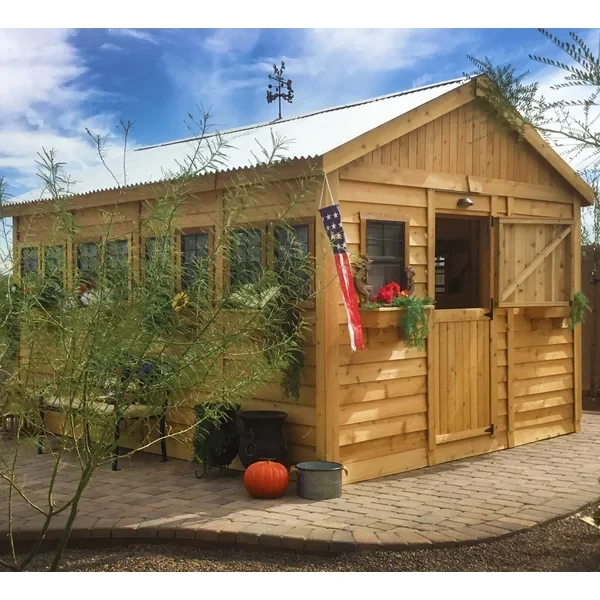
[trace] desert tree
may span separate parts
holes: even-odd
[[[58,569],[86,488],[98,470],[112,464],[120,447],[124,458],[169,438],[189,442],[201,419],[192,408],[203,403],[212,408],[201,416],[214,422],[269,383],[283,383],[284,393],[298,397],[305,323],[298,305],[315,291],[307,285],[313,265],[294,236],[292,226],[301,204],[314,197],[316,180],[311,170],[293,181],[282,181],[277,177],[286,141],[272,136],[272,148],[256,147],[256,168],[239,171],[220,195],[210,236],[199,236],[192,261],[182,266],[180,251],[172,242],[183,221],[183,209],[190,203],[192,185],[197,177],[220,170],[226,163],[229,144],[210,128],[210,115],[201,110],[197,119],[189,115],[193,136],[184,159],[155,186],[154,198],[143,202],[141,223],[128,222],[123,216],[131,122],[121,122],[124,144],[121,175],[107,153],[106,138],[88,132],[100,159],[115,182],[114,202],[103,212],[98,241],[85,246],[74,273],[66,267],[67,247],[77,249],[85,233],[73,213],[72,179],[54,151],[40,151],[38,163],[44,199],[30,223],[39,218],[48,223],[42,249],[27,253],[26,247],[13,257],[11,239],[2,242],[3,264],[12,265],[12,273],[0,281],[0,362],[6,374],[0,385],[4,413],[16,417],[16,430],[11,441],[0,441],[0,497],[6,504],[10,556],[0,563],[7,569],[25,570],[52,529],[60,534],[51,568]],[[274,239],[278,260],[265,266],[248,259],[243,239],[250,232],[247,214],[262,215],[287,234]],[[28,485],[25,458],[38,448],[44,452],[48,465],[43,492]],[[18,554],[15,535],[16,517],[20,520],[34,517],[40,533],[28,553]],[[156,423],[170,410],[186,413],[185,424],[156,432]],[[132,248],[119,242],[137,235],[147,240],[139,265],[132,257]],[[264,208],[263,196],[275,189],[279,201],[276,217]],[[65,488],[60,481],[66,464],[78,474],[72,487]],[[59,409],[60,419],[50,427],[43,411],[49,408]],[[223,265],[235,270],[235,284],[223,285]],[[6,216],[1,222],[9,238]],[[23,230],[23,240],[34,231]]]

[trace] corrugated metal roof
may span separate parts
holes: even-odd
[[[261,146],[269,151],[273,146],[272,137],[284,139],[287,145],[278,153],[282,160],[318,157],[387,122],[466,83],[467,79],[462,78],[404,91],[269,123],[264,123],[225,131],[218,134],[227,146],[220,164],[203,172],[227,171],[254,166],[262,161]],[[199,150],[197,138],[189,138],[136,149],[128,152],[126,157],[128,187],[162,181],[180,172],[181,165]],[[77,182],[69,189],[74,196],[124,187],[122,152],[108,157],[106,161],[117,180],[101,165],[77,173]],[[41,195],[40,190],[28,192],[13,199],[11,204],[38,201]],[[207,152],[209,145],[217,143],[217,133],[204,138],[200,147],[200,153]]]

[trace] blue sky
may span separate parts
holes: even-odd
[[[215,125],[222,129],[276,118],[276,106],[266,104],[265,93],[273,62],[284,59],[295,91],[294,104],[284,106],[284,117],[452,78],[473,71],[466,55],[488,56],[496,63],[512,62],[519,70],[531,69],[535,76],[543,77],[548,72],[526,58],[529,51],[555,56],[559,52],[534,29],[395,29],[391,30],[321,29],[184,29],[60,29],[0,29],[0,76],[3,84],[0,88],[0,176],[5,176],[13,195],[37,186],[35,156],[42,147],[56,149],[59,157],[74,174],[98,160],[85,134],[86,126],[97,133],[113,135],[112,144],[117,146],[116,128],[119,118],[134,120],[131,144],[138,147],[188,136],[184,118],[200,104],[212,109]],[[577,30],[594,40],[599,36],[589,30]]]

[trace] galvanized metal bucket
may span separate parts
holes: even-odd
[[[322,461],[300,462],[291,468],[297,470],[297,495],[306,499],[317,500],[321,500],[337,498],[342,495],[342,470],[349,474],[342,464],[336,462]]]

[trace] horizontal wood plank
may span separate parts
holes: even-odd
[[[399,416],[408,415],[425,412],[427,407],[425,394],[369,402],[367,403],[363,402],[355,404],[345,404],[340,407],[339,415],[340,425],[348,425],[354,423],[360,423],[368,421],[375,421]]]

